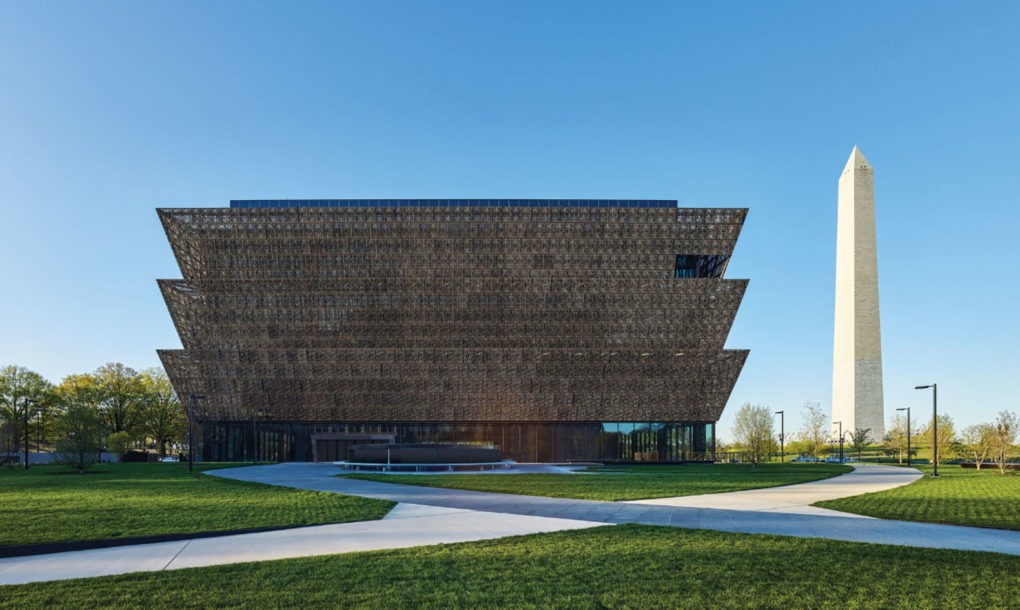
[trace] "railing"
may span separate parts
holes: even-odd
[[[516,463],[512,460],[505,460],[501,462],[479,463],[379,463],[338,461],[333,463],[346,470],[357,472],[413,472],[422,473],[483,471],[492,470],[509,469]]]

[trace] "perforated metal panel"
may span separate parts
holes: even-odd
[[[283,207],[280,201],[273,205],[157,210],[185,278],[158,282],[185,349],[158,352],[180,396],[203,395],[202,418],[229,421],[251,417],[277,421],[451,422],[456,421],[717,421],[743,365],[748,351],[722,349],[748,281],[721,279],[746,214],[745,209],[685,209],[660,205],[493,205],[344,205]],[[712,256],[714,277],[675,278],[678,255]]]

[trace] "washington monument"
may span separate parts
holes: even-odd
[[[838,203],[832,411],[834,422],[841,422],[843,431],[870,428],[870,437],[881,440],[884,435],[884,413],[874,192],[872,167],[856,145],[839,178]]]

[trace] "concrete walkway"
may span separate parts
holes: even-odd
[[[920,471],[910,468],[876,465],[860,465],[851,472],[841,476],[800,484],[745,491],[633,501],[629,503],[683,507],[757,511],[860,518],[873,518],[811,506],[817,502],[883,491],[912,483],[923,476]]]
[[[395,501],[399,504],[384,520],[330,525],[191,540],[0,559],[0,584],[9,584],[276,559],[477,540],[622,523],[631,523],[748,533],[757,533],[922,547],[996,552],[1020,556],[1020,532],[875,519],[809,507],[811,502],[892,488],[915,480],[921,473],[900,468],[863,466],[849,474],[811,483],[752,491],[618,503],[525,496],[388,484],[335,477],[339,469],[329,464],[293,463],[219,470],[206,473],[227,478]]]
[[[218,565],[371,550],[400,548],[491,539],[509,536],[602,526],[602,523],[404,504],[398,504],[383,520],[327,525],[227,536],[0,559],[0,585]]]
[[[733,532],[769,534],[907,546],[996,552],[1020,556],[1020,531],[1012,531],[867,518],[834,511],[807,511],[804,502],[855,495],[906,484],[921,474],[897,467],[859,466],[853,473],[815,482],[778,488],[768,494],[763,489],[756,492],[758,500],[751,502],[741,498],[755,495],[750,492],[719,493],[707,500],[696,500],[692,497],[619,503],[526,496],[389,484],[335,477],[337,467],[327,464],[289,463],[266,466],[210,471],[215,475],[235,479],[426,505],[522,515],[612,523],[636,523]],[[728,508],[727,498],[751,505],[739,509]],[[705,501],[707,506],[686,506],[682,503]],[[766,499],[771,493],[778,494],[771,500]]]

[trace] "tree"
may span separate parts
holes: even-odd
[[[994,430],[991,454],[1002,475],[1006,473],[1007,461],[1020,431],[1020,420],[1016,413],[1001,411],[992,425]]]
[[[56,457],[58,462],[68,465],[82,473],[100,459],[100,423],[93,405],[71,403],[67,405],[61,420],[61,427],[64,434],[63,438],[56,443]]]
[[[56,456],[58,461],[71,466],[81,473],[100,459],[101,440],[100,406],[104,397],[104,390],[95,376],[87,374],[67,376],[54,390],[54,396],[64,411],[58,422],[58,427],[61,437],[56,444]]]
[[[938,415],[938,426],[937,430],[938,442],[937,453],[938,463],[941,464],[945,461],[955,441],[955,432],[953,420],[948,414]],[[922,436],[926,439],[929,446],[932,447],[932,427],[930,422],[921,432]]]
[[[24,449],[22,443],[25,437],[25,424],[37,410],[49,403],[51,384],[39,374],[24,367],[8,365],[0,369],[0,426],[3,432],[3,438],[0,442],[0,449],[6,453],[16,453]]]
[[[898,463],[902,464],[904,455],[910,448],[912,453],[916,453],[908,444],[908,438],[907,423],[906,419],[897,414],[892,420],[892,424],[887,431],[884,439],[885,451],[887,455],[897,455]],[[910,435],[916,439],[917,435],[914,430],[910,430]]]
[[[807,444],[809,452],[815,457],[819,457],[826,445],[830,428],[828,416],[823,412],[819,403],[815,402],[806,402],[803,408],[803,422],[801,432],[801,440]]]
[[[862,460],[861,459],[863,449],[874,441],[870,434],[871,428],[856,428],[851,435],[851,442],[850,447],[858,452],[858,461]]]
[[[768,457],[773,447],[773,435],[774,421],[773,416],[769,408],[764,406],[745,403],[740,408],[736,416],[734,435],[737,442],[743,445],[748,458],[754,466]]]
[[[65,411],[74,407],[80,407],[91,411],[93,420],[99,422],[100,407],[104,396],[103,390],[95,376],[88,374],[80,374],[66,376],[53,390],[54,399]],[[58,422],[59,433],[66,434],[67,430],[63,422]]]
[[[799,438],[793,437],[787,439],[785,448],[788,455],[805,455],[811,453],[813,445]]]
[[[142,432],[154,440],[159,448],[160,458],[165,457],[167,444],[176,439],[185,419],[185,411],[177,396],[169,379],[162,369],[154,368],[142,372],[140,376],[142,391],[140,426]]]
[[[99,417],[109,433],[125,431],[131,432],[138,422],[142,397],[142,382],[135,370],[118,363],[107,363],[97,369],[94,375],[103,392]]]
[[[134,439],[130,433],[125,431],[111,433],[107,438],[107,450],[116,455],[120,460],[131,449],[131,445]]]
[[[51,388],[44,397],[38,401],[36,406],[38,409],[36,422],[30,424],[30,436],[40,448],[44,445],[52,445],[56,438],[59,419],[62,415],[62,409]]]
[[[973,459],[978,470],[982,467],[983,462],[990,456],[995,444],[995,435],[996,431],[994,426],[987,423],[969,426],[962,431],[961,438],[961,443],[967,456]]]

